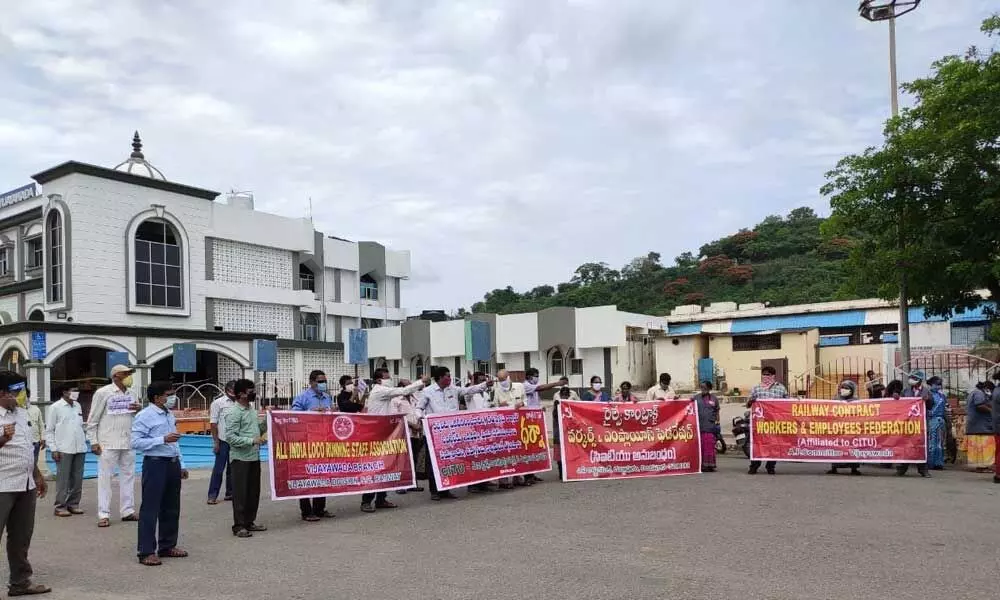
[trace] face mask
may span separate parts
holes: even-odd
[[[599,391],[601,390],[603,386],[602,383],[594,383],[593,382],[592,387],[595,391]]]
[[[256,400],[256,395],[255,391],[248,391],[247,394],[247,400],[249,404],[253,404]]]
[[[768,387],[772,386],[775,382],[775,377],[772,375],[762,375],[761,382],[764,387]]]
[[[921,379],[912,378],[912,377],[908,379],[909,384],[912,386],[916,386],[920,383]]]
[[[500,387],[505,391],[510,389],[511,387],[511,382],[509,378],[505,379],[500,382]]]
[[[451,386],[452,382],[451,376],[447,376],[445,377],[441,377],[439,381],[439,386],[441,389],[445,389]]]
[[[389,378],[385,378],[380,381],[381,385],[389,387],[393,387],[393,384],[391,379]]]
[[[71,391],[69,394],[69,399],[74,402],[78,400],[79,396],[79,391]]]
[[[354,389],[354,384],[347,384],[344,389],[345,389],[346,392],[353,393]]]
[[[17,406],[25,409],[27,402],[27,396],[25,391],[21,389],[18,393],[16,397]]]
[[[934,391],[939,391],[943,388],[942,384],[936,384],[932,386],[931,386]]]
[[[127,389],[131,388],[133,384],[133,379],[132,375],[131,375],[124,377],[121,381],[122,385]]]
[[[851,396],[852,395],[852,391],[848,388],[841,388],[839,391],[840,396],[843,398],[847,398]]]
[[[539,380],[539,378],[537,377],[530,377],[529,379],[528,377],[528,382],[533,385],[537,384]]]
[[[171,410],[176,406],[177,402],[177,395],[171,395],[167,397],[164,405],[166,409]]]
[[[317,382],[317,389],[321,392],[326,392],[328,388],[328,384],[325,380],[321,382]]]

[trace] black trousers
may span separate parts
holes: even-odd
[[[178,459],[145,456],[143,460],[141,481],[142,489],[142,498],[139,513],[138,538],[137,554],[140,559],[149,555],[168,551],[177,545],[179,526],[181,487],[181,467]]]
[[[234,518],[233,531],[237,532],[242,529],[246,529],[255,523],[260,502],[261,468],[259,460],[249,461],[231,460],[231,473],[233,480],[233,497],[232,501]]]
[[[770,472],[775,470],[776,465],[776,461],[767,461],[764,466],[766,470]],[[750,461],[750,469],[755,472],[759,469],[761,465],[761,461]],[[747,442],[752,449],[752,430],[748,432],[748,438]]]
[[[320,517],[325,513],[326,497],[315,497],[313,498],[304,498],[299,500],[300,511],[302,518],[306,518],[312,516]]]
[[[380,503],[386,501],[387,496],[387,492],[379,492],[375,493],[366,493],[362,495],[362,504],[370,503],[374,501]]]
[[[33,534],[37,493],[33,490],[22,492],[0,492],[0,535],[6,530],[6,552],[10,571],[9,585],[12,589],[30,585],[33,572],[28,559],[28,552]]]
[[[896,470],[899,475],[905,475],[910,467],[910,463],[905,463],[903,464],[896,465]],[[926,474],[928,470],[926,463],[917,463],[917,469],[918,473],[922,474]]]

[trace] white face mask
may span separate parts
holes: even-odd
[[[350,392],[348,393],[353,393],[354,389],[354,384],[347,384],[345,387],[345,391]]]
[[[69,397],[71,401],[77,401],[79,397],[79,391],[72,391],[70,392],[69,393]]]
[[[852,395],[852,391],[848,388],[841,388],[839,391],[840,396],[843,398],[847,398],[851,396]]]
[[[909,384],[912,386],[917,386],[921,381],[920,379],[912,378],[912,377],[908,379]]]
[[[600,391],[602,389],[603,385],[602,383],[598,382],[592,384],[592,389],[596,391]]]
[[[500,387],[505,390],[509,390],[511,386],[511,382],[509,378],[500,381]]]
[[[393,384],[391,379],[390,378],[386,378],[379,381],[382,386],[393,387]]]

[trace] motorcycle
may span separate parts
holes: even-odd
[[[715,438],[715,448],[717,454],[724,454],[727,452],[728,448],[727,444],[721,432],[721,425],[717,424],[713,427],[712,432]]]
[[[734,417],[732,420],[732,433],[736,440],[736,446],[743,451],[748,459],[750,456],[749,437],[750,427],[750,412],[746,411],[742,417]]]

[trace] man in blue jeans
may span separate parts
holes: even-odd
[[[210,428],[213,441],[213,451],[215,455],[215,460],[209,486],[207,504],[212,505],[218,504],[218,495],[220,491],[224,473],[226,487],[224,501],[230,501],[232,497],[232,481],[230,472],[229,457],[230,446],[225,440],[225,414],[235,403],[233,389],[236,381],[230,381],[225,386],[224,393],[213,401],[210,407]]]

